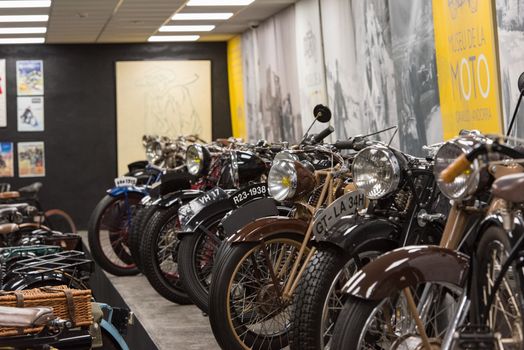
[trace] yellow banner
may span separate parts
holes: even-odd
[[[494,6],[491,0],[433,0],[434,29],[439,89],[444,136],[445,139],[455,137],[461,129],[476,129],[486,133],[501,133],[502,127],[500,96],[494,15]]]
[[[245,110],[244,103],[243,80],[242,52],[241,43],[241,36],[236,36],[228,41],[227,49],[228,69],[230,104],[232,128],[233,136],[237,138],[247,139]]]

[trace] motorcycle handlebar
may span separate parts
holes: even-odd
[[[313,136],[312,139],[313,143],[319,143],[321,142],[328,136],[332,133],[334,132],[334,128],[331,126],[329,126],[329,127],[323,130],[319,133]]]
[[[467,159],[467,154],[463,154],[454,161],[445,169],[441,172],[440,176],[440,180],[446,183],[450,183],[454,181],[454,179],[460,175],[471,166],[471,161]]]

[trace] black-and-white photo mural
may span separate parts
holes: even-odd
[[[243,35],[243,48],[245,79],[244,83],[247,91],[247,107],[248,137],[252,140],[263,138],[272,141],[286,140],[293,143],[298,141],[302,135],[302,128],[300,108],[299,90],[296,63],[297,63],[295,43],[295,16],[294,7],[290,7]]]
[[[440,142],[443,136],[438,89],[433,26],[432,5],[431,1],[395,0],[390,0],[390,12],[392,47],[395,74],[400,143],[401,149],[411,154],[422,155],[422,146]]]
[[[506,127],[508,127],[510,118],[511,118],[519,96],[519,91],[517,86],[517,82],[520,75],[524,70],[524,0],[496,0],[497,16],[497,25],[499,44],[499,49],[500,71],[502,95],[502,105]],[[515,136],[524,137],[524,108],[521,108],[513,129]]]
[[[398,124],[395,90],[394,67],[392,52],[389,13],[387,0],[371,0],[367,1],[353,0],[322,0],[321,4],[322,24],[326,70],[327,87],[329,103],[333,110],[335,127],[338,139],[343,139],[360,134],[368,134]],[[381,134],[381,140],[388,141],[392,133]],[[393,145],[398,145],[398,134],[393,141]]]
[[[304,129],[308,127],[314,121],[313,109],[316,104],[327,104],[327,97],[324,60],[323,55],[322,39],[319,0],[301,0],[295,4],[296,43],[297,55],[297,65],[299,86],[300,104],[302,115],[302,124]],[[318,133],[327,126],[316,122],[309,133]]]

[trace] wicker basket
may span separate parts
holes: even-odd
[[[56,317],[62,319],[70,320],[75,327],[92,325],[93,319],[91,301],[91,290],[84,290],[70,289],[66,286],[58,286],[54,287],[45,287],[20,291],[10,291],[8,292],[0,291],[0,306],[23,307],[51,307]],[[44,327],[29,328],[21,329],[4,327],[0,327],[0,336],[10,336],[23,334],[36,333],[41,331]]]

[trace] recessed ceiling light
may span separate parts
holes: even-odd
[[[159,28],[159,32],[206,32],[211,31],[216,27],[213,25],[166,25]]]
[[[0,28],[0,34],[41,34],[46,33],[47,29],[46,27],[10,27],[8,28]]]
[[[50,7],[51,5],[51,1],[49,0],[36,0],[32,1],[24,0],[13,0],[15,1],[9,0],[4,0],[0,1],[0,8],[41,8]]]
[[[172,18],[172,20],[226,20],[232,17],[233,13],[228,12],[226,13],[179,13],[175,14]]]
[[[153,36],[149,37],[148,41],[151,42],[167,42],[186,41],[195,41],[199,39],[201,37],[198,35],[173,35],[171,36]]]
[[[45,42],[45,38],[0,38],[0,44],[38,44],[43,43]]]
[[[250,4],[256,0],[190,0],[187,4],[186,6],[245,6]]]
[[[4,16],[0,16],[0,22],[47,22],[50,16],[46,15],[2,15]]]

